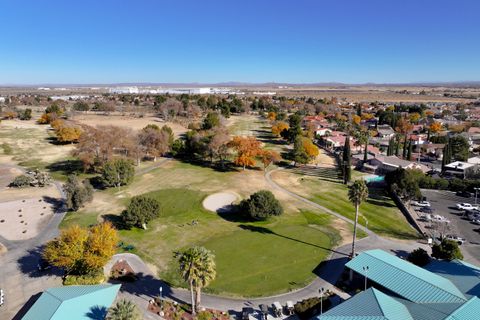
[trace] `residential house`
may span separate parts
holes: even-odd
[[[371,287],[354,296],[316,318],[318,320],[431,320],[474,320],[480,318],[480,268],[460,260],[446,261],[434,260],[423,268],[406,261],[382,250],[376,249],[362,252],[344,266],[362,278],[367,279]],[[364,269],[368,265],[368,270]]]
[[[418,169],[425,173],[431,170],[430,168],[420,163],[415,162],[401,159],[396,156],[380,156],[370,160],[363,166],[363,170],[377,174],[382,175],[395,170],[399,168],[408,169]]]
[[[382,139],[390,139],[395,135],[395,131],[389,125],[385,124],[381,125],[378,125],[377,128],[378,135],[377,136]]]

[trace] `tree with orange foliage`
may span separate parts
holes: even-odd
[[[274,112],[269,112],[267,116],[267,119],[272,122],[276,120],[276,118],[277,114]]]
[[[403,117],[397,122],[397,126],[395,130],[403,135],[404,135],[403,157],[404,158],[406,158],[407,154],[407,149],[408,137],[410,133],[413,129],[413,124],[410,123],[407,119]]]
[[[260,146],[261,144],[255,137],[251,136],[247,137],[237,136],[236,135],[228,145],[236,151],[236,156],[234,160],[235,164],[243,167],[243,171],[247,166],[251,167],[255,165],[255,157],[259,155],[261,151]]]
[[[117,232],[110,222],[104,223],[98,224],[90,228],[88,237],[86,243],[84,255],[84,261],[90,270],[96,270],[102,268],[116,252],[118,241],[118,237]]]
[[[50,122],[50,125],[53,129],[57,130],[65,124],[64,120],[60,119],[56,119]]]
[[[437,133],[441,131],[442,129],[442,124],[439,122],[435,121],[430,124],[429,129],[431,133]]]
[[[275,151],[271,150],[264,149],[260,151],[259,156],[264,166],[264,172],[270,164],[275,163],[281,160],[281,157],[279,153]]]
[[[374,114],[368,113],[362,113],[361,115],[361,119],[364,120],[369,120],[373,118],[374,118]]]
[[[44,113],[37,121],[38,124],[49,124],[58,118],[58,115],[55,113]]]
[[[272,125],[272,134],[276,135],[277,136],[281,136],[281,134],[284,130],[288,130],[289,128],[289,127],[288,123],[281,121],[279,121]]]

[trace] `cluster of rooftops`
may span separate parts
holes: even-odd
[[[422,268],[379,249],[363,252],[346,264],[346,267],[364,276],[364,269],[368,266],[368,280],[373,283],[372,287],[356,295],[328,311],[317,317],[317,320],[460,320],[471,320],[480,319],[480,268],[460,260],[448,261],[435,260]]]

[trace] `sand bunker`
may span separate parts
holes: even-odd
[[[237,200],[237,196],[235,194],[227,192],[219,192],[221,193],[216,193],[209,196],[203,201],[203,205],[206,209],[211,211],[216,212],[220,210],[225,210],[229,208],[232,204],[233,202]]]

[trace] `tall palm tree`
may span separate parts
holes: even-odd
[[[202,247],[195,246],[177,254],[177,259],[179,263],[179,272],[184,280],[189,283],[191,295],[192,314],[195,315],[200,302],[201,288],[206,286],[215,278],[216,272],[214,256],[210,251]]]
[[[132,302],[128,300],[119,300],[114,306],[109,309],[107,319],[110,320],[140,320],[141,316],[139,311],[136,305]]]
[[[354,258],[355,256],[355,246],[357,227],[359,211],[359,207],[362,202],[368,197],[368,188],[364,180],[356,180],[349,186],[348,191],[348,196],[350,201],[355,207],[355,216],[353,236],[352,249],[351,257]]]

